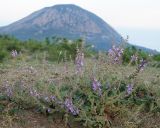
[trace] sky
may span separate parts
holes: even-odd
[[[5,26],[26,16],[33,12],[45,7],[52,6],[58,4],[75,4],[81,7],[94,13],[103,19],[122,35],[125,38],[127,34],[131,38],[129,39],[130,43],[147,47],[148,48],[156,49],[156,50],[160,51],[160,0],[0,0],[0,26]]]

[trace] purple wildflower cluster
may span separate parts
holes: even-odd
[[[139,61],[138,60],[138,56],[136,55],[132,55],[131,58],[131,63]]]
[[[147,64],[147,60],[142,59],[141,61],[140,59],[140,63],[138,67],[138,71],[143,71]]]
[[[58,108],[64,109],[65,107],[64,102],[63,102],[60,100],[55,96],[51,95],[52,96],[47,96],[43,95],[41,98],[45,103],[49,104],[53,103],[57,105],[58,106],[60,107]],[[48,113],[52,112],[51,111],[51,109],[49,106],[47,109]]]
[[[16,50],[12,50],[11,52],[11,56],[14,58],[17,57],[18,53]]]
[[[126,92],[128,96],[129,95],[132,93],[133,89],[133,85],[132,84],[128,84]]]
[[[56,97],[51,95],[52,96],[46,96],[48,95],[41,94],[35,89],[30,89],[29,92],[30,96],[31,96],[38,99],[42,99],[43,101],[48,102],[46,103],[52,102],[55,101],[53,102],[57,101]]]
[[[143,71],[147,64],[147,60],[142,59],[141,61],[140,59],[140,63],[137,68],[135,72],[134,72],[128,77],[131,79],[137,77],[138,73],[141,71]]]
[[[79,114],[79,110],[73,105],[72,99],[68,98],[66,98],[64,103],[65,107],[68,111],[69,112],[73,114],[74,115],[78,115]]]
[[[123,49],[119,47],[114,46],[108,51],[108,55],[111,61],[111,63],[116,64],[120,64],[121,63],[121,59],[123,54]]]
[[[30,96],[34,97],[39,99],[40,98],[40,94],[38,93],[36,89],[30,89],[29,92]]]
[[[47,103],[52,103],[53,102],[58,105],[62,108],[64,108],[69,112],[74,115],[78,115],[79,114],[79,110],[74,106],[72,100],[68,98],[66,98],[64,102],[61,101],[56,98],[56,97],[52,95],[50,96],[45,96],[47,95],[40,94],[34,89],[35,90],[30,90],[30,95],[38,99],[40,99]],[[48,107],[47,110],[50,114],[51,110],[50,107],[49,109]]]
[[[46,102],[49,103],[55,102],[53,103],[57,104],[60,108],[64,108],[73,115],[74,115],[74,116],[79,114],[79,112],[78,108],[76,108],[73,104],[72,99],[68,98],[66,98],[64,102],[63,102],[59,100],[54,96],[45,96],[41,98]],[[52,109],[48,108],[47,111],[50,112],[51,110]]]
[[[84,63],[84,53],[78,49],[77,48],[77,53],[75,61],[76,67],[76,74],[82,74]]]
[[[101,87],[101,83],[97,80],[94,78],[92,82],[92,87],[93,91],[98,92],[99,95],[103,94],[102,93]]]

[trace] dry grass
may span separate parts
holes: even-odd
[[[75,76],[74,69],[74,65],[69,63],[68,65],[69,69],[68,68],[69,73],[64,73],[64,64],[35,63],[31,63],[27,62],[23,63],[17,63],[13,62],[15,63],[0,65],[0,86],[3,86],[7,81],[9,85],[13,86],[17,83],[21,83],[24,87],[30,87],[34,86],[38,83],[42,83],[44,91],[48,91],[44,88],[51,84],[56,84],[54,85],[59,86],[67,82],[73,84],[77,82],[70,79]],[[21,110],[12,115],[7,113],[12,109],[16,107],[16,104],[6,101],[0,101],[0,104],[6,106],[3,113],[0,116],[0,127],[5,128],[61,128],[65,127],[65,121],[61,117],[57,118],[48,116],[43,114],[37,113],[33,109],[25,110]],[[126,113],[122,113],[112,121],[118,125],[113,125],[113,127],[118,128],[159,128],[160,126],[159,121],[160,123],[160,117],[158,113],[154,114],[150,113],[138,113],[141,106],[135,106],[135,109],[130,110],[130,108],[124,108],[122,105],[122,108],[116,108],[119,109],[125,109]],[[127,79],[129,75],[133,73],[136,67],[124,66],[115,66],[106,64],[102,64],[98,62],[94,62],[93,60],[86,60],[86,70],[84,75],[86,78],[90,78],[89,74],[95,73],[97,78],[111,80],[113,77],[117,79],[115,83],[122,79]],[[156,99],[158,104],[160,102],[160,69],[148,67],[134,79],[136,84],[142,84],[149,90],[159,98]],[[72,128],[77,128],[78,126],[72,125]],[[96,67],[96,69],[93,68]]]

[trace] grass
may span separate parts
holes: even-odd
[[[113,65],[108,63],[104,63],[95,59],[86,59],[85,64],[84,71],[82,75],[75,74],[75,65],[71,62],[67,62],[67,73],[64,69],[64,63],[56,64],[58,63],[52,63],[45,61],[42,62],[32,61],[25,62],[16,60],[11,61],[0,65],[0,126],[5,128],[31,128],[29,127],[38,128],[61,128],[65,127],[78,128],[88,127],[103,128],[159,128],[160,116],[160,68],[146,67],[144,71],[140,72],[136,78],[129,79],[129,76],[136,70],[136,66]],[[74,115],[63,106],[63,102],[68,98],[72,100],[74,107],[79,109],[79,115]],[[102,84],[102,95],[100,96],[92,90],[92,77],[94,77]],[[126,86],[131,83],[134,84],[133,92],[129,95],[126,95]],[[12,90],[12,94],[8,97],[7,94],[6,87]],[[52,101],[48,100],[49,96],[55,96],[56,100]],[[34,92],[36,90],[38,96],[31,95],[30,91]]]

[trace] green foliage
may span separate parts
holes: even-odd
[[[31,56],[33,60],[34,59],[54,61],[64,61],[65,56],[67,60],[74,60],[75,58],[77,45],[79,47],[83,46],[82,45],[82,39],[71,41],[64,38],[57,38],[55,37],[51,39],[49,38],[47,38],[43,41],[39,41],[30,39],[26,41],[21,41],[7,35],[0,35],[0,62],[2,62],[5,58],[9,59],[11,58],[11,54],[10,54],[12,50],[16,50],[18,53],[22,53],[25,56]],[[92,49],[88,49],[84,51],[86,57],[92,55],[90,54],[94,54],[95,53],[90,50]],[[89,45],[85,46],[88,47],[89,47]]]
[[[158,61],[160,61],[160,54],[155,55],[153,56],[153,60]]]
[[[145,52],[140,49],[135,48],[137,47],[132,46],[130,47],[125,48],[123,56],[123,63],[129,63],[131,59],[132,54],[133,55],[137,55],[139,60],[138,61],[143,58],[144,59],[148,59],[148,53]]]
[[[0,62],[1,62],[6,58],[8,57],[8,52],[4,50],[1,51],[0,49]]]
[[[156,70],[156,68],[154,72],[153,68],[146,70],[142,73],[135,79],[129,79],[128,76],[136,67],[132,67],[119,65],[109,65],[106,63],[101,63],[101,64],[97,61],[90,59],[85,60],[86,68],[84,72],[81,76],[77,75],[72,72],[73,66],[72,64],[67,66],[71,68],[68,73],[63,73],[63,66],[58,64],[54,65],[50,64],[45,64],[44,68],[42,63],[38,63],[34,64],[25,62],[25,63],[18,64],[19,68],[15,65],[11,65],[9,69],[6,67],[0,70],[6,77],[0,80],[4,85],[7,78],[9,86],[6,86],[8,90],[12,90],[11,96],[5,95],[8,94],[2,86],[1,88],[3,96],[0,95],[0,114],[1,112],[3,115],[6,108],[5,102],[1,102],[1,101],[5,101],[13,103],[16,105],[8,114],[13,115],[17,113],[19,109],[26,110],[33,110],[40,113],[50,117],[57,118],[56,114],[57,115],[61,115],[67,124],[72,123],[69,121],[77,122],[81,125],[78,126],[82,127],[82,123],[85,128],[101,128],[112,127],[122,125],[122,127],[125,127],[125,123],[127,123],[133,119],[136,118],[132,123],[138,127],[142,125],[139,122],[140,119],[145,122],[149,121],[147,114],[152,115],[157,114],[160,110],[159,98],[160,94],[159,86],[159,72],[157,72],[157,76],[152,76]],[[79,111],[78,115],[73,115],[67,108],[66,110],[65,102],[66,98],[70,98],[73,104]],[[98,93],[92,89],[92,76],[96,77],[101,84],[101,92],[103,93]],[[134,83],[132,92],[128,94],[127,89],[128,84],[133,83]],[[63,48],[68,49],[67,43],[63,44]],[[5,74],[6,68],[10,71]],[[48,44],[51,45],[56,45],[54,44]]]
[[[144,114],[157,114],[160,110],[159,98],[160,94],[159,85],[160,81],[159,77],[159,73],[155,74],[154,70],[147,75],[147,72],[140,74],[142,72],[137,72],[138,77],[129,79],[128,75],[134,73],[133,67],[121,65],[113,65],[101,61],[106,58],[101,56],[96,61],[92,59],[85,59],[85,71],[80,75],[74,73],[73,63],[68,63],[68,72],[63,72],[64,64],[62,65],[57,64],[53,65],[49,63],[44,64],[38,63],[33,59],[41,60],[58,61],[75,60],[76,51],[77,47],[82,49],[86,57],[90,56],[94,54],[89,45],[84,45],[81,40],[70,41],[64,38],[57,38],[55,37],[51,39],[47,38],[42,42],[34,40],[20,41],[13,37],[5,36],[0,36],[0,61],[4,61],[6,59],[11,59],[10,51],[17,49],[18,53],[22,52],[22,55],[16,58],[16,60],[20,59],[26,56],[31,58],[27,64],[27,62],[21,63],[12,63],[4,62],[5,66],[1,65],[0,73],[3,76],[0,80],[1,87],[0,88],[0,114],[4,115],[6,108],[10,106],[5,103],[10,103],[16,105],[7,110],[7,114],[12,116],[19,112],[19,110],[35,110],[47,116],[54,116],[55,119],[57,114],[62,116],[68,126],[71,120],[83,125],[88,128],[106,128],[117,126],[127,127],[126,123],[130,122],[137,127],[141,127],[140,120],[139,122],[140,115],[145,116],[142,121],[146,122],[145,118],[149,118]],[[130,63],[131,56],[136,54],[140,59],[148,59],[148,54],[133,47],[129,47],[124,50],[123,61],[125,63]],[[66,103],[66,99],[70,99],[73,106],[79,110],[76,115],[69,109],[67,109]],[[95,90],[93,90],[92,77],[96,78],[100,84],[98,85],[101,92],[99,93]],[[128,93],[128,85],[133,83],[133,88],[131,89],[131,93]],[[158,60],[156,55],[153,60]]]

